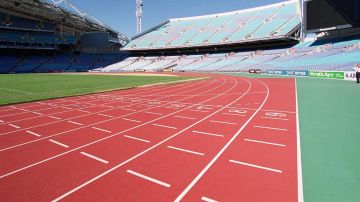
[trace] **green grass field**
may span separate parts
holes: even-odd
[[[304,200],[313,202],[324,201],[328,202],[333,201],[341,202],[346,201],[356,202],[360,201],[360,95],[360,85],[350,81],[322,79],[302,78],[297,78],[300,130],[301,139],[302,157],[304,192]],[[237,75],[255,77],[275,77],[275,76],[240,74],[233,74]]]
[[[140,76],[106,75],[70,74],[16,74],[4,75],[0,75],[0,105],[48,99],[69,96],[86,94],[110,90],[130,88],[143,85],[150,84],[167,82],[171,82],[190,79],[192,78],[187,77],[154,76]]]

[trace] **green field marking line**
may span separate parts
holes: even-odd
[[[37,94],[35,93],[27,92],[19,90],[12,89],[6,88],[0,88],[2,90],[14,92],[17,92],[27,94]]]

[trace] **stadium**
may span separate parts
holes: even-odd
[[[217,13],[171,18],[142,31],[142,13],[148,2],[135,0],[137,35],[129,36],[99,20],[101,16],[90,15],[68,0],[2,0],[0,4],[0,201],[203,201],[207,202],[226,201],[360,201],[359,119],[360,87],[359,81],[360,73],[360,4],[358,0],[292,0]]]

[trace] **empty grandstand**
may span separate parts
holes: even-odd
[[[14,0],[0,1],[0,41],[1,61],[2,65],[0,71],[1,73],[18,72],[43,72],[66,71],[86,71],[92,68],[102,67],[118,61],[123,57],[118,52],[123,45],[128,42],[128,38],[124,35],[114,30],[98,20],[82,11],[68,1],[58,1],[42,0],[38,1],[28,0],[18,1]]]
[[[281,3],[250,9],[225,13],[187,18],[172,19],[135,37],[124,49],[129,51],[136,50],[163,49],[191,47],[199,47],[219,45],[235,44],[273,40],[292,40],[297,37],[300,25],[300,14],[298,1],[290,1]]]
[[[188,71],[211,72],[246,72],[250,69],[259,68],[264,71],[271,70],[321,70],[325,71],[334,70],[351,71],[353,67],[357,64],[360,56],[360,39],[356,38],[351,40],[339,41],[332,43],[326,43],[322,45],[317,45],[311,46],[311,42],[307,45],[301,44],[290,49],[283,49],[265,50],[261,51],[257,50],[241,52],[237,52],[210,54],[175,56],[168,56],[159,58],[149,57],[132,57],[123,61],[101,69],[101,71],[107,72],[128,71],[144,70],[145,71],[160,71],[164,69],[171,68],[175,71]]]
[[[284,71],[289,70],[308,71],[312,70],[319,71],[350,71],[358,63],[357,59],[360,55],[360,41],[356,29],[336,30],[335,35],[329,31],[325,33],[319,28],[316,38],[311,38],[301,41],[301,22],[300,7],[298,1],[287,1],[281,3],[255,8],[225,13],[210,15],[185,18],[172,19],[135,37],[122,49],[132,53],[132,57],[104,68],[96,69],[105,72],[140,71],[173,71],[184,72],[188,71],[205,72],[247,72],[251,69],[260,69],[264,72]],[[346,21],[342,18],[341,22]]]
[[[0,40],[1,62],[0,73],[50,72],[71,71],[129,72],[136,71],[173,71],[184,72],[188,71],[207,72],[246,72],[254,68],[260,69],[264,72],[282,70],[312,70],[327,71],[331,70],[350,71],[355,64],[360,53],[360,40],[357,34],[359,30],[350,26],[351,22],[344,27],[346,20],[339,14],[334,15],[334,23],[339,23],[342,29],[327,28],[325,32],[321,29],[317,29],[315,39],[308,39],[301,41],[301,31],[308,28],[314,29],[316,20],[310,20],[315,24],[308,27],[301,23],[301,9],[298,1],[293,0],[255,8],[223,13],[201,16],[172,19],[136,36],[130,41],[122,34],[112,29],[93,17],[88,15],[67,1],[14,1],[0,2]],[[323,9],[331,10],[332,6],[322,1],[321,5],[326,5]],[[318,6],[311,1],[307,1],[310,8]],[[314,18],[315,13],[308,9],[310,18]]]

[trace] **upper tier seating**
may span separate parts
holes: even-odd
[[[32,31],[54,32],[55,28],[55,24],[47,22],[29,19],[16,16],[8,15],[9,14],[0,13],[0,28],[7,29],[29,30]]]
[[[188,18],[173,19],[161,26],[134,39],[125,46],[125,49],[131,50],[142,49],[155,49],[181,47],[203,46],[228,43],[239,43],[249,41],[270,39],[284,37],[297,27],[300,23],[300,19],[298,5],[298,1],[288,1],[282,3],[256,8],[233,12],[204,16]]]
[[[77,40],[78,39],[74,36],[70,35],[62,35],[62,36],[52,33],[27,32],[17,31],[0,30],[0,44],[2,48],[23,47],[39,48],[46,47],[50,47],[54,48],[56,44],[57,45],[71,45],[76,44]]]

